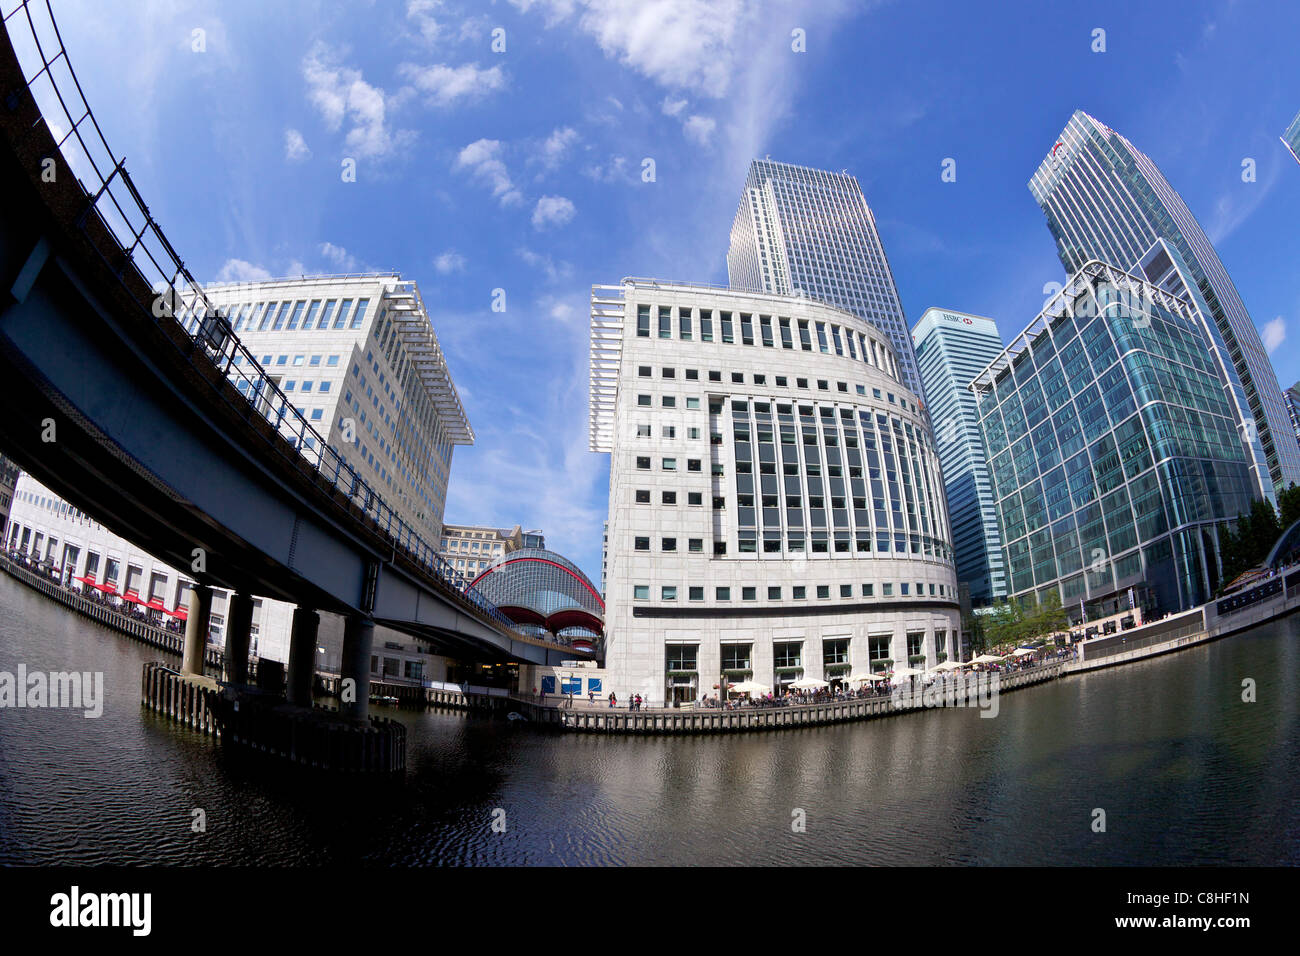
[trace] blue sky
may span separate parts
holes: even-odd
[[[1062,280],[1062,268],[1026,182],[1076,107],[1087,110],[1151,155],[1208,231],[1262,333],[1284,387],[1300,379],[1300,235],[1300,171],[1277,137],[1300,108],[1300,3],[1025,3],[813,2],[534,0],[468,3],[404,0],[341,3],[190,0],[52,0],[66,44],[95,114],[173,243],[198,278],[234,279],[393,268],[419,283],[479,440],[456,451],[446,517],[449,521],[535,527],[598,580],[609,459],[586,450],[589,286],[633,275],[724,283],[728,235],[748,163],[755,156],[855,173],[876,215],[910,323],[931,305],[989,315],[1009,337],[1042,308],[1044,283]],[[946,158],[956,159],[956,182],[940,180]],[[356,183],[340,176],[345,157],[356,160]],[[496,288],[506,290],[506,312],[490,310]],[[1255,160],[1256,181],[1241,181],[1246,158]],[[1092,52],[1095,29],[1105,30],[1105,52]],[[806,51],[791,50],[795,29],[805,31]],[[641,179],[644,159],[655,160],[654,182]],[[505,52],[491,48],[497,30],[504,30]]]

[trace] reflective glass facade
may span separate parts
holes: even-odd
[[[941,466],[950,519],[958,581],[969,584],[972,604],[982,606],[1006,594],[1005,570],[987,459],[981,438],[975,399],[968,387],[976,376],[1002,352],[1003,344],[994,322],[982,317],[929,308],[912,331],[920,374],[929,402],[929,410]]]
[[[879,328],[889,339],[897,356],[904,385],[920,396],[921,382],[903,309],[872,213],[854,176],[763,160],[753,161],[733,225],[727,259],[730,284],[733,288],[782,294],[804,294],[845,309]]]
[[[1281,137],[1283,142],[1296,160],[1300,163],[1300,114],[1299,112],[1286,129]]]
[[[1028,186],[1043,210],[1066,271],[1072,274],[1093,258],[1131,270],[1158,237],[1167,240],[1187,265],[1193,283],[1203,297],[1223,339],[1253,417],[1274,486],[1283,487],[1300,480],[1300,447],[1290,427],[1280,387],[1255,325],[1211,243],[1184,202],[1152,162],[1129,141],[1084,112],[1077,110]]]
[[[1185,609],[1208,600],[1218,579],[1216,524],[1249,510],[1253,497],[1248,461],[1206,339],[1192,307],[1184,300],[1099,263],[1090,263],[972,384],[989,458],[1012,595],[1022,598],[1058,590],[1066,608],[1112,600],[1130,590],[1154,612]]]

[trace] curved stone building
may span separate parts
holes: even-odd
[[[493,562],[469,584],[524,630],[568,640],[576,647],[590,649],[603,635],[605,607],[599,592],[587,576],[569,560],[552,551],[535,548],[524,548],[507,553]]]
[[[956,579],[938,459],[920,400],[900,382],[899,362],[886,334],[854,314],[804,298],[627,278],[622,285],[592,288],[591,450],[611,453],[606,630],[608,686],[621,696],[640,693],[654,703],[711,696],[724,674],[733,683],[746,678],[779,690],[801,678],[842,679],[852,671],[907,665],[930,667],[956,652],[959,628]]]

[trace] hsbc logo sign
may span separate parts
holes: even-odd
[[[973,325],[974,323],[972,319],[968,317],[955,315],[947,313],[941,313],[941,318],[945,321],[969,325]]]

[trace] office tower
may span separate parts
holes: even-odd
[[[1300,163],[1300,113],[1298,113],[1284,132],[1281,138],[1283,143],[1296,161]]]
[[[1076,620],[1080,606],[1090,606],[1090,618],[1138,605],[1155,614],[1190,608],[1211,598],[1220,576],[1217,525],[1248,511],[1255,496],[1246,451],[1201,322],[1189,302],[1106,264],[1092,262],[1076,273],[1046,307],[973,382],[1007,560],[1009,594],[1018,599],[1043,598],[1055,589]]]
[[[1298,436],[1300,436],[1300,382],[1297,382],[1284,392],[1284,396],[1292,426],[1295,430]]]
[[[416,284],[391,273],[210,285],[205,290],[210,301],[227,316],[233,331],[321,436],[386,500],[393,510],[433,546],[439,541],[454,446],[473,444],[474,436]],[[198,317],[178,316],[192,332],[199,329]],[[305,449],[309,454],[316,439],[308,435]],[[241,377],[237,386],[244,392],[250,387]]]
[[[1254,323],[1211,243],[1180,196],[1171,187],[1154,163],[1123,137],[1082,111],[1077,110],[1029,183],[1031,193],[1042,208],[1067,273],[1072,274],[1093,258],[1130,271],[1158,238],[1166,239],[1188,267],[1193,286],[1200,291],[1225,343],[1248,404],[1274,486],[1280,489],[1300,480],[1300,447],[1291,429],[1277,379]]]
[[[621,285],[592,288],[591,450],[611,454],[605,625],[609,688],[621,697],[638,692],[655,702],[713,696],[715,684],[752,680],[779,693],[801,677],[840,682],[856,671],[880,670],[892,664],[931,667],[954,652],[959,628],[956,581],[938,458],[918,396],[904,385],[891,342],[879,329],[850,312],[799,297],[629,279]]]
[[[902,383],[916,395],[923,395],[905,315],[872,212],[855,177],[844,172],[838,173],[756,159],[751,166],[733,225],[727,260],[730,286],[740,290],[804,295],[843,308],[876,327],[888,338],[901,370]]]
[[[1003,351],[1003,344],[994,321],[980,316],[933,308],[926,310],[911,332],[939,456],[952,530],[952,538],[958,581],[969,584],[972,604],[981,607],[1006,594],[1005,570],[993,496],[974,396],[969,387],[974,378]]]

